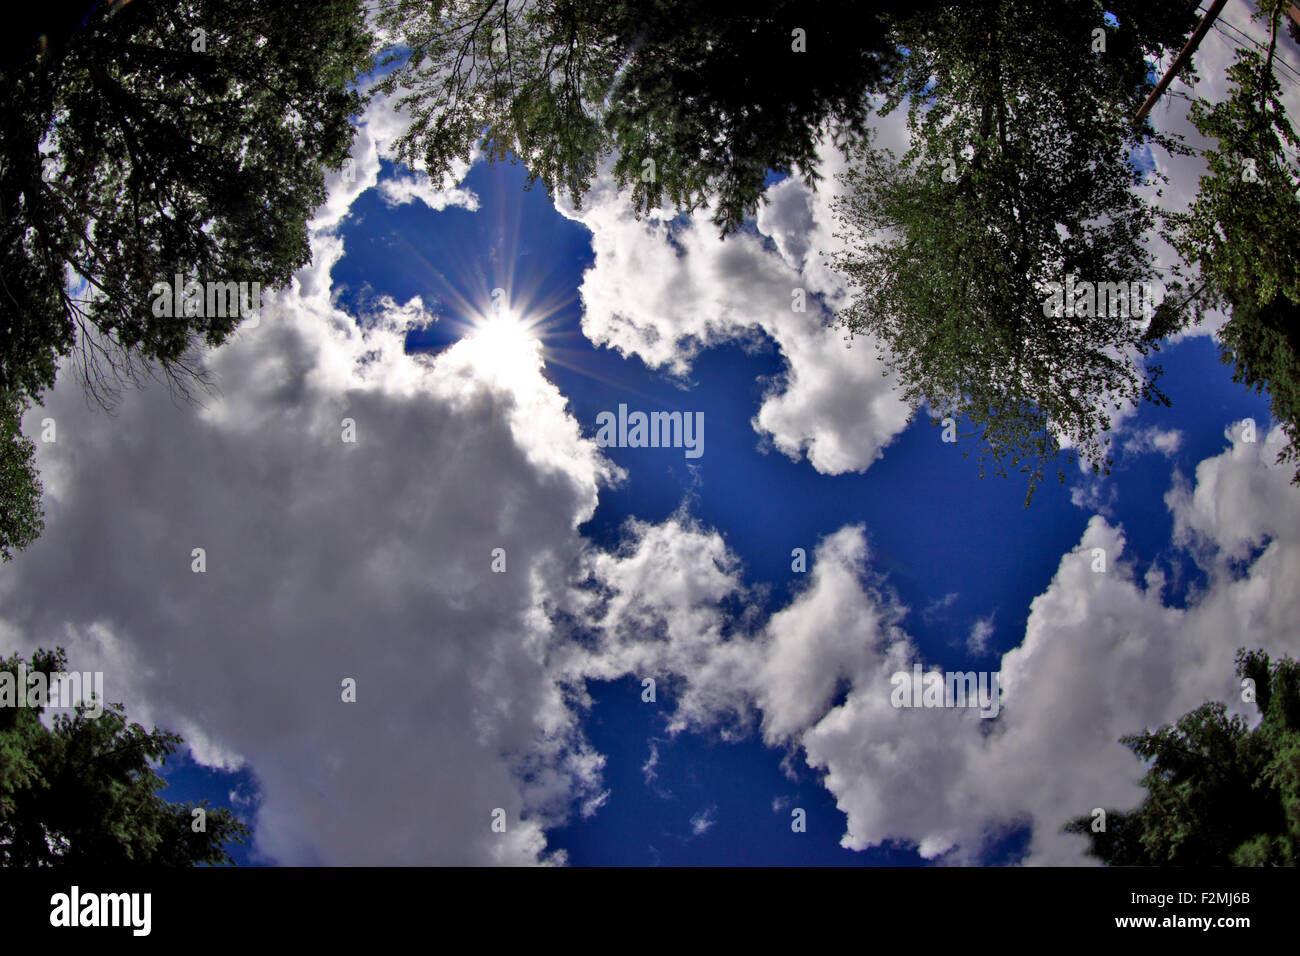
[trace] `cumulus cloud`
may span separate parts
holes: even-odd
[[[404,353],[405,328],[428,319],[418,302],[378,312],[364,328],[332,305],[329,274],[344,248],[335,227],[360,189],[378,181],[377,126],[390,121],[370,115],[357,140],[355,177],[335,176],[330,199],[313,225],[314,262],[227,344],[204,357],[217,389],[198,407],[177,403],[160,387],[126,392],[112,418],[88,407],[69,374],[32,415],[58,421],[58,441],[38,446],[38,463],[47,480],[46,533],[0,578],[0,633],[11,648],[64,645],[78,668],[104,670],[108,699],[124,701],[133,719],[178,729],[202,764],[250,768],[260,785],[255,851],[282,864],[525,863],[550,860],[543,831],[577,808],[589,813],[601,804],[601,757],[584,742],[567,691],[547,660],[558,638],[547,611],[583,549],[576,529],[596,508],[598,486],[617,477],[544,376],[537,343],[513,342],[507,376],[498,339],[489,362],[472,335],[433,358]],[[507,832],[491,832],[493,810],[506,811]],[[496,548],[505,550],[506,574],[489,570]],[[356,703],[343,702],[342,681],[356,680]],[[207,571],[191,570],[200,547]]]
[[[909,416],[868,339],[849,349],[841,333],[829,325],[830,311],[846,300],[842,281],[827,268],[821,253],[837,248],[829,204],[839,185],[833,176],[843,168],[843,158],[828,144],[823,144],[817,169],[826,179],[815,194],[799,181],[787,180],[770,187],[753,231],[743,231],[720,241],[708,208],[675,219],[665,210],[637,221],[632,214],[629,194],[617,190],[606,167],[579,211],[561,199],[556,208],[591,230],[595,262],[584,276],[580,291],[584,305],[583,332],[594,344],[607,346],[677,376],[686,376],[699,350],[731,340],[751,340],[760,333],[772,339],[786,361],[785,372],[768,389],[752,421],[755,431],[779,451],[795,460],[805,457],[817,471],[828,474],[866,470],[905,426]],[[801,298],[804,311],[794,311]]]
[[[943,862],[978,862],[992,839],[1021,824],[1033,828],[1027,863],[1080,864],[1086,840],[1059,832],[1068,819],[1097,807],[1132,807],[1142,799],[1142,765],[1118,741],[1121,736],[1170,722],[1211,698],[1242,712],[1232,664],[1238,646],[1260,647],[1274,655],[1300,653],[1300,598],[1273,583],[1300,577],[1300,524],[1288,470],[1272,463],[1283,436],[1276,428],[1261,442],[1243,441],[1239,433],[1231,448],[1199,464],[1194,487],[1176,484],[1167,497],[1180,541],[1197,542],[1207,555],[1209,585],[1184,608],[1165,607],[1154,568],[1145,573],[1127,557],[1123,530],[1097,515],[1031,607],[1023,641],[1000,660],[1001,715],[986,721],[975,708],[900,709],[892,704],[890,676],[922,660],[900,623],[906,610],[873,574],[864,527],[844,527],[819,543],[805,588],[766,622],[729,628],[717,600],[745,589],[721,541],[706,529],[677,523],[633,527],[625,555],[598,563],[606,625],[621,636],[607,636],[599,656],[607,665],[672,671],[682,683],[673,727],[758,727],[765,742],[800,754],[822,777],[847,819],[842,844],[855,850],[897,841]],[[692,591],[686,563],[692,560],[705,585]],[[639,637],[626,637],[624,625],[640,621]],[[971,636],[987,638],[988,622],[978,622]]]
[[[326,172],[327,199],[316,212],[311,225],[316,232],[314,243],[324,239],[320,232],[338,226],[358,196],[370,189],[378,187],[381,197],[388,207],[418,201],[437,211],[456,205],[473,211],[478,209],[478,196],[460,184],[479,157],[476,152],[468,161],[454,160],[448,175],[438,184],[433,183],[427,173],[402,169],[380,181],[381,159],[394,160],[393,142],[404,133],[409,123],[409,115],[396,107],[404,91],[399,90],[389,95],[376,94],[358,123],[348,158],[340,170]]]
[[[589,551],[584,557],[584,573],[567,598],[567,605],[593,629],[593,641],[588,645],[571,645],[557,664],[576,679],[614,680],[627,675],[672,684],[675,709],[667,729],[675,733],[692,723],[714,725],[726,714],[734,718],[734,726],[721,726],[724,738],[743,732],[752,713],[746,697],[749,679],[745,669],[754,665],[744,636],[746,621],[734,621],[723,605],[744,594],[739,563],[716,531],[707,530],[681,514],[657,525],[632,519],[625,525],[622,546],[615,552]],[[690,674],[689,684],[681,677]]]
[[[1259,440],[1252,421],[1233,423],[1225,433],[1233,444],[1224,454],[1201,462],[1197,467],[1194,489],[1180,479],[1165,498],[1175,517],[1175,540],[1193,547],[1220,572],[1224,563],[1243,559],[1274,537],[1293,504],[1273,489],[1287,474],[1286,466],[1277,464],[1277,456],[1286,443],[1284,432],[1277,425]]]

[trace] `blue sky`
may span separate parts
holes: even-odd
[[[595,516],[580,529],[596,546],[616,548],[627,517],[659,523],[681,508],[721,534],[742,561],[747,582],[769,586],[764,611],[784,606],[803,583],[790,555],[846,524],[864,522],[878,568],[910,611],[905,621],[927,661],[954,670],[985,668],[1023,635],[1031,601],[1048,586],[1060,555],[1080,538],[1091,512],[1071,503],[1071,491],[1089,484],[1076,466],[1069,466],[1067,485],[1045,480],[1028,509],[1021,478],[980,477],[975,456],[962,457],[962,445],[946,444],[924,414],[890,444],[884,458],[864,473],[828,476],[761,445],[750,424],[767,382],[781,374],[784,366],[771,340],[713,347],[701,353],[685,382],[589,343],[580,332],[581,304],[575,293],[593,259],[589,230],[559,215],[542,189],[525,192],[521,168],[479,164],[462,183],[479,197],[481,208],[433,210],[419,203],[388,208],[373,190],[359,197],[341,231],[347,251],[332,273],[341,306],[358,315],[380,294],[404,302],[417,295],[436,313],[462,299],[480,302],[501,279],[500,263],[515,246],[511,276],[538,301],[560,305],[546,324],[545,344],[564,358],[545,369],[590,437],[597,413],[627,402],[634,408],[704,411],[707,453],[693,462],[676,450],[611,448],[606,453],[630,475],[623,487],[603,492]],[[582,727],[594,746],[609,757],[604,780],[612,795],[596,816],[554,829],[548,837],[575,865],[744,864],[904,865],[926,863],[912,848],[891,846],[858,853],[839,846],[844,817],[813,771],[796,765],[793,778],[782,772],[782,753],[752,738],[729,744],[700,733],[668,734],[660,707],[640,701],[641,683],[629,677],[597,684]],[[1132,433],[1152,426],[1185,436],[1176,453],[1124,452],[1105,486],[1140,564],[1165,565],[1177,582],[1167,596],[1182,604],[1188,583],[1205,577],[1171,541],[1172,517],[1163,500],[1173,476],[1228,448],[1223,424],[1249,417],[1268,421],[1266,401],[1235,385],[1208,337],[1178,343],[1162,356],[1172,409],[1145,406],[1125,427]],[[182,760],[170,774],[176,800],[236,787],[247,797],[256,782],[250,773],[220,774]],[[441,321],[407,339],[408,349],[437,352],[456,341],[461,330]],[[1015,862],[1024,849],[1023,832],[1013,829],[985,862]],[[964,643],[979,619],[992,619],[986,652],[972,655]],[[808,810],[808,834],[794,834],[787,824],[792,806]],[[654,754],[653,779],[643,769]]]

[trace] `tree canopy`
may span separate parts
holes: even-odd
[[[148,3],[97,5],[74,26],[47,35],[35,46],[8,55],[3,78],[11,99],[0,123],[0,388],[36,399],[54,382],[57,361],[77,346],[87,383],[101,392],[112,384],[112,373],[141,358],[186,379],[183,356],[194,341],[221,342],[239,323],[239,315],[154,316],[152,287],[178,274],[199,281],[254,281],[273,289],[310,259],[306,221],[324,198],[323,166],[339,167],[347,155],[362,98],[352,85],[370,62],[370,39],[359,0],[198,0],[188,4]]]
[[[382,8],[379,27],[401,45],[400,62],[381,87],[388,93],[404,90],[399,104],[410,111],[413,124],[395,145],[402,159],[421,164],[437,179],[481,144],[493,159],[516,155],[534,180],[580,203],[602,161],[611,160],[618,185],[630,187],[638,215],[667,202],[689,211],[712,199],[717,204],[714,220],[724,237],[756,211],[769,172],[799,173],[812,183],[818,141],[832,126],[846,135],[864,132],[869,112],[864,91],[883,80],[900,56],[888,29],[893,16],[934,6],[934,0],[861,4],[846,0],[750,0],[655,0],[651,3],[598,0],[542,0],[538,2],[402,0]]]
[[[1181,298],[1186,308],[1169,318],[1169,328],[1179,328],[1201,318],[1208,307],[1226,308],[1230,317],[1220,332],[1221,360],[1233,366],[1233,378],[1254,390],[1269,392],[1273,417],[1281,423],[1288,440],[1277,460],[1297,463],[1293,483],[1300,484],[1300,141],[1283,105],[1275,57],[1285,6],[1280,0],[1260,0],[1258,16],[1267,19],[1271,38],[1265,52],[1241,48],[1228,72],[1231,92],[1221,103],[1198,99],[1190,111],[1194,125],[1214,144],[1205,155],[1208,168],[1187,213],[1171,216],[1171,240],[1187,264],[1194,268],[1196,288]]]
[[[43,531],[43,514],[40,501],[42,488],[34,463],[34,444],[21,433],[21,415],[24,410],[24,402],[12,394],[0,396],[0,561],[11,561],[13,551],[23,549]]]
[[[1172,725],[1122,738],[1121,742],[1149,765],[1143,783],[1147,793],[1141,805],[1132,811],[1106,810],[1104,830],[1094,830],[1092,816],[1080,816],[1063,829],[1090,837],[1089,854],[1113,866],[1236,866],[1297,865],[1300,861],[1300,663],[1287,657],[1273,664],[1262,650],[1237,655],[1237,673],[1243,682],[1243,699],[1253,699],[1262,719],[1252,730],[1241,716],[1227,717],[1225,704],[1209,701]]]
[[[836,211],[848,248],[832,257],[856,296],[837,316],[848,337],[870,333],[914,412],[924,403],[938,416],[964,417],[1001,474],[1016,464],[1029,478],[1027,505],[1046,463],[1065,445],[1099,471],[1109,468],[1106,437],[1113,411],[1145,399],[1167,403],[1155,384],[1160,369],[1143,360],[1156,346],[1143,338],[1156,271],[1143,239],[1158,226],[1154,211],[1133,190],[1150,175],[1131,160],[1135,150],[1151,141],[1177,151],[1179,144],[1131,118],[1151,88],[1146,56],[1178,42],[1191,25],[1186,3],[1116,4],[1117,22],[1090,0],[1055,3],[1050,19],[1022,4],[1000,0],[973,8],[955,4],[899,22],[896,41],[908,53],[888,83],[882,114],[907,103],[911,148],[899,159],[867,140],[857,144]]]
[[[123,704],[107,704],[99,717],[87,716],[87,703],[75,706],[75,714],[55,714],[50,728],[41,719],[43,706],[0,706],[0,865],[13,866],[179,866],[232,863],[226,844],[244,842],[250,831],[226,808],[210,808],[206,800],[198,804],[166,802],[158,792],[168,785],[155,771],[183,741],[179,735],[127,723]],[[26,664],[27,675],[59,673],[68,670],[65,652],[38,650]],[[0,661],[0,671],[17,677],[20,656]]]

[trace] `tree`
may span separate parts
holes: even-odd
[[[66,4],[59,7],[66,21],[26,47],[8,43],[3,78],[10,104],[0,122],[0,390],[37,400],[54,381],[58,359],[76,349],[85,383],[102,402],[111,395],[116,374],[134,375],[139,361],[161,369],[182,387],[193,373],[184,356],[196,341],[219,344],[239,324],[239,314],[157,315],[154,285],[178,275],[201,283],[243,281],[274,289],[311,258],[305,221],[324,198],[323,167],[340,168],[354,133],[350,120],[363,103],[353,84],[372,59],[359,0],[196,0],[188,3]]]
[[[1212,104],[1202,98],[1194,103],[1190,115],[1199,132],[1217,144],[1205,153],[1208,169],[1187,212],[1170,216],[1170,239],[1186,262],[1200,274],[1198,288],[1178,298],[1179,308],[1167,318],[1171,330],[1199,321],[1207,308],[1228,308],[1230,317],[1220,332],[1221,360],[1234,367],[1233,380],[1270,395],[1273,418],[1281,423],[1288,442],[1276,460],[1296,462],[1292,484],[1300,484],[1300,159],[1300,139],[1287,116],[1273,64],[1285,3],[1280,0],[1260,0],[1258,16],[1268,17],[1271,37],[1266,54],[1240,48],[1228,75],[1232,85],[1226,100]]]
[[[1169,404],[1154,384],[1161,370],[1143,361],[1157,346],[1143,339],[1154,267],[1142,239],[1157,226],[1153,211],[1133,191],[1148,175],[1131,160],[1135,150],[1151,141],[1179,151],[1179,144],[1130,119],[1151,87],[1146,57],[1179,42],[1191,25],[1191,10],[1181,0],[1147,4],[1109,3],[1115,23],[1091,0],[1054,3],[1050,18],[1022,4],[999,0],[974,9],[956,3],[900,23],[896,42],[909,53],[887,85],[883,114],[907,102],[911,147],[899,160],[868,140],[858,144],[835,209],[848,248],[832,258],[856,297],[837,317],[847,337],[870,334],[914,413],[927,404],[935,417],[967,418],[981,447],[981,468],[990,457],[1001,475],[1017,464],[1028,477],[1027,505],[1047,463],[1066,445],[1097,471],[1110,469],[1106,438],[1112,412],[1145,399]]]
[[[1300,663],[1287,657],[1271,665],[1267,653],[1238,651],[1236,673],[1251,688],[1262,719],[1252,731],[1241,716],[1227,717],[1225,704],[1211,701],[1155,732],[1126,736],[1120,741],[1149,765],[1142,784],[1148,792],[1140,806],[1131,811],[1106,810],[1105,829],[1093,833],[1090,815],[1070,820],[1063,830],[1090,837],[1089,854],[1110,865],[1242,866],[1295,865],[1300,862]]]
[[[31,543],[43,529],[43,513],[41,509],[41,484],[33,461],[35,445],[21,434],[21,416],[25,404],[14,395],[0,395],[0,561],[7,562],[12,559],[12,550],[21,550]]]
[[[0,864],[11,866],[133,865],[182,866],[231,863],[225,844],[245,842],[249,831],[227,808],[209,808],[206,800],[198,804],[168,803],[158,793],[167,783],[154,771],[184,740],[178,735],[127,723],[121,703],[106,706],[99,718],[87,717],[87,704],[79,703],[75,715],[57,714],[49,728],[41,721],[42,706],[0,706]],[[66,672],[66,654],[59,649],[36,651],[27,667],[27,675]],[[20,657],[0,661],[0,671],[16,676]],[[196,829],[194,809],[204,809],[204,827]]]
[[[685,211],[712,199],[718,203],[714,221],[725,237],[757,210],[769,171],[801,174],[812,184],[818,141],[828,127],[861,134],[868,115],[865,90],[883,79],[899,57],[887,29],[892,16],[933,6],[934,0],[874,3],[868,11],[852,0],[749,0],[656,0],[650,4],[601,0],[543,0],[529,5],[498,0],[455,2],[400,0],[381,11],[379,26],[401,42],[403,62],[385,79],[384,92],[406,91],[399,103],[413,116],[408,132],[394,144],[399,156],[438,179],[481,144],[493,160],[512,154],[552,193],[562,190],[579,204],[600,164],[612,157],[616,182],[630,187],[638,216],[666,201]]]
[[[1268,391],[1272,417],[1281,424],[1288,443],[1278,452],[1277,463],[1294,462],[1297,466],[1290,483],[1300,485],[1300,302],[1279,294],[1264,305],[1235,289],[1230,298],[1230,318],[1220,332],[1221,361],[1233,366],[1233,379],[1257,392]]]

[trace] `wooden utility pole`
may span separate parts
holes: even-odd
[[[1136,114],[1134,124],[1140,123],[1163,94],[1178,73],[1190,59],[1226,4],[1228,0],[1215,0],[1164,76]]]

